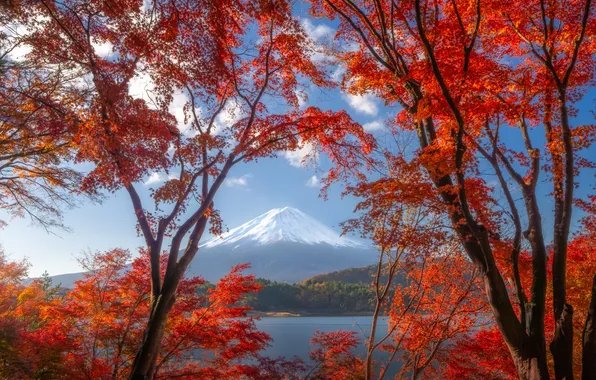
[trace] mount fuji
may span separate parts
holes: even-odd
[[[295,208],[285,207],[271,210],[221,235],[200,244],[199,250],[187,270],[187,275],[199,275],[211,282],[215,282],[228,273],[231,268],[238,264],[248,263],[252,266],[246,272],[265,279],[290,283],[302,281],[313,276],[346,269],[367,266],[376,262],[377,256],[375,250],[361,241],[344,236]],[[82,278],[84,272],[52,276],[53,282],[68,288],[73,286],[74,281]]]
[[[285,207],[271,210],[218,237],[216,237],[201,245],[202,248],[214,248],[220,246],[233,246],[233,249],[249,245],[264,246],[281,242],[288,242],[307,245],[326,244],[335,247],[366,248],[363,243],[340,235],[315,219],[295,208]]]
[[[232,266],[241,263],[250,263],[251,267],[247,272],[266,279],[285,282],[299,282],[315,275],[355,267],[363,267],[374,263],[377,257],[374,249],[358,240],[343,236],[312,217],[295,208],[285,207],[271,210],[231,230],[200,245],[199,250],[188,270],[189,274],[200,275],[210,281],[215,281],[227,273]]]

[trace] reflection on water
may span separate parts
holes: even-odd
[[[260,330],[269,334],[273,340],[272,345],[265,352],[266,356],[275,357],[282,356],[289,358],[295,355],[298,356],[304,360],[308,360],[308,354],[310,346],[310,340],[316,330],[326,332],[340,330],[357,332],[362,342],[366,340],[369,335],[372,317],[368,316],[343,316],[339,317],[264,317],[259,321],[257,321],[257,326]],[[387,331],[387,320],[383,317],[379,319],[376,336],[378,339],[382,338]],[[374,358],[380,361],[387,358],[387,353],[377,353]],[[398,363],[394,363],[388,375],[397,371]],[[357,351],[363,355],[365,350],[362,344]]]

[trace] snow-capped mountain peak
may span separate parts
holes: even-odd
[[[247,244],[265,245],[280,242],[288,242],[312,245],[317,244],[328,244],[335,247],[365,248],[364,244],[340,234],[299,210],[291,207],[273,209],[227,232],[204,243],[201,247],[210,248],[223,245],[230,245],[234,248]]]

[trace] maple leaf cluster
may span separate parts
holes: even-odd
[[[0,288],[3,311],[0,318],[1,356],[0,375],[9,378],[47,378],[92,379],[123,378],[128,376],[149,315],[151,287],[148,278],[149,261],[145,252],[129,263],[131,256],[126,250],[116,249],[107,252],[89,254],[83,261],[89,272],[84,279],[76,282],[74,289],[67,291],[51,286],[51,281],[34,280],[29,286],[25,284],[27,264],[9,261],[1,254]],[[153,375],[156,378],[212,379],[249,377],[257,379],[283,378],[304,369],[303,362],[261,357],[260,352],[270,344],[270,336],[256,329],[254,318],[246,313],[250,310],[240,302],[248,295],[260,289],[253,276],[243,274],[246,264],[235,267],[214,286],[207,286],[204,280],[198,277],[185,279],[178,286],[176,306],[172,309]]]
[[[389,138],[365,160],[348,181],[347,193],[366,198],[359,206],[366,216],[352,224],[393,253],[402,234],[387,234],[386,221],[400,220],[404,210],[422,209],[422,213],[443,220],[431,230],[457,240],[485,283],[486,297],[521,379],[548,378],[553,368],[557,378],[571,378],[578,358],[583,355],[584,376],[592,376],[593,335],[587,334],[580,354],[570,338],[573,325],[585,323],[591,327],[591,316],[585,321],[574,321],[580,313],[573,314],[572,295],[568,294],[572,221],[576,209],[590,209],[590,201],[576,199],[578,181],[589,177],[593,168],[594,126],[587,116],[586,95],[593,87],[595,61],[593,4],[590,0],[513,2],[445,1],[312,0],[311,14],[339,22],[335,40],[328,45],[338,65],[343,68],[342,89],[352,95],[374,94],[397,112],[386,124]],[[522,274],[523,260],[533,269]],[[393,216],[384,216],[384,209],[392,209]],[[418,141],[415,149],[407,142]],[[592,281],[587,272],[585,282]]]
[[[66,297],[46,299],[43,283],[21,286],[22,266],[7,264],[5,292],[8,311],[2,323],[22,323],[26,316],[17,314],[39,300],[31,315],[48,330],[34,329],[22,343],[40,341],[21,349],[41,363],[68,360],[66,370],[81,370],[91,377],[126,374],[132,379],[151,378],[161,371],[216,377],[250,369],[231,363],[232,358],[252,357],[267,341],[236,304],[242,295],[256,290],[237,268],[211,293],[201,298],[193,292],[201,281],[183,278],[207,227],[216,235],[224,231],[215,196],[234,166],[307,146],[329,157],[333,165],[324,179],[323,195],[332,182],[344,183],[345,193],[359,197],[358,217],[345,226],[373,240],[380,250],[377,274],[372,287],[377,301],[365,360],[350,353],[358,345],[352,333],[317,334],[313,358],[320,363],[320,377],[352,373],[362,366],[365,379],[372,378],[373,352],[379,348],[403,359],[403,372],[415,377],[436,375],[445,367],[432,364],[441,359],[452,376],[510,376],[514,371],[503,362],[483,372],[484,359],[478,342],[456,343],[452,356],[474,358],[475,364],[449,361],[450,341],[468,336],[481,342],[497,342],[495,330],[501,334],[519,378],[571,377],[579,372],[579,341],[583,347],[582,375],[596,374],[589,358],[596,355],[593,296],[588,290],[594,268],[585,253],[593,244],[594,198],[577,199],[579,177],[596,167],[591,153],[596,136],[595,124],[579,122],[578,115],[586,113],[583,97],[593,88],[596,33],[592,1],[368,0],[310,0],[312,15],[337,20],[337,37],[321,48],[311,40],[294,14],[291,1],[207,0],[121,0],[21,0],[2,7],[0,55],[0,207],[15,216],[27,215],[46,227],[61,226],[61,207],[73,205],[72,193],[96,194],[126,189],[149,260],[135,262],[131,274],[120,273],[127,254],[118,249],[97,258],[103,281],[88,279]],[[397,111],[387,124],[390,138],[377,140],[344,112],[299,106],[305,86],[333,87],[330,72],[339,68],[341,90],[351,95],[373,94]],[[170,359],[192,349],[193,339],[206,343],[201,348],[217,352],[213,366],[177,368]],[[471,334],[486,306],[477,294],[483,281],[486,302],[498,328]],[[151,189],[152,203],[141,197],[136,187],[152,174],[169,178]],[[384,312],[390,317],[387,338],[375,341],[376,320]],[[247,344],[208,335],[221,328],[245,336]],[[582,223],[586,230],[574,237],[572,221],[579,208],[587,214]],[[84,176],[71,169],[74,162],[92,165]],[[56,340],[58,352],[34,350]],[[28,52],[18,59],[9,54],[19,46]],[[582,322],[585,318],[585,335],[572,340]],[[215,327],[216,318],[237,322]],[[274,368],[276,363],[261,359],[264,368]],[[19,369],[37,368],[26,362]],[[316,62],[322,51],[328,58]]]
[[[471,335],[468,339],[457,342],[444,362],[444,376],[451,378],[471,379],[481,377],[505,379],[514,379],[518,377],[515,367],[510,357],[507,347],[494,323],[490,323],[481,330]],[[573,340],[576,351],[581,352],[584,341],[584,321],[590,306],[593,281],[592,277],[585,274],[596,274],[596,263],[593,259],[596,245],[594,230],[586,229],[570,242],[568,254],[568,289],[570,301],[576,308],[578,315],[573,324]],[[522,280],[526,282],[531,278],[531,267],[526,253],[526,257],[522,266]],[[573,362],[574,375],[581,377],[582,364],[579,356]],[[550,314],[545,321],[551,340],[554,329],[554,318]],[[552,302],[552,292],[548,292],[547,297],[547,302]],[[548,364],[552,368],[554,364],[551,357]],[[549,280],[552,281],[552,271],[549,275]]]
[[[161,341],[185,271],[198,250],[198,243],[209,225],[210,233],[221,234],[223,225],[215,204],[216,194],[230,172],[237,164],[275,155],[310,144],[331,155],[336,162],[354,159],[374,146],[372,138],[344,112],[324,111],[316,107],[300,108],[299,95],[307,85],[326,87],[333,85],[326,68],[314,63],[315,46],[292,11],[292,2],[231,0],[211,1],[98,1],[94,0],[32,1],[24,0],[3,9],[2,20],[15,44],[28,50],[15,70],[20,74],[24,65],[43,78],[57,78],[57,84],[43,83],[48,98],[24,96],[35,107],[46,107],[59,124],[49,124],[66,131],[64,150],[60,157],[91,166],[73,190],[95,194],[126,190],[150,259],[151,310],[131,377],[148,376],[155,366]],[[169,178],[151,187],[149,202],[140,195],[136,187],[151,175]],[[160,259],[165,248],[169,258]]]

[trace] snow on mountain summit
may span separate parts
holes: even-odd
[[[328,244],[335,247],[365,248],[364,244],[340,234],[299,210],[291,207],[273,209],[227,232],[204,243],[201,247],[210,248],[223,245],[233,245],[234,248],[247,244],[265,245],[278,242],[291,242],[311,245],[316,244]]]

